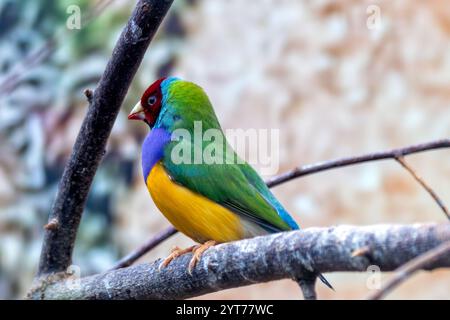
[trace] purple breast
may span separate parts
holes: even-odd
[[[142,165],[144,180],[146,180],[151,170],[156,163],[163,157],[164,153],[164,147],[170,140],[171,134],[165,130],[161,128],[152,129],[145,139],[142,146]]]

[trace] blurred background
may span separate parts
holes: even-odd
[[[224,128],[263,128],[280,130],[280,173],[299,165],[450,137],[450,7],[443,1],[398,0],[388,1],[317,0],[313,1],[286,0],[232,1],[208,0],[176,0],[147,53],[116,122],[108,144],[107,152],[95,178],[75,246],[74,263],[80,267],[83,276],[104,271],[151,236],[169,225],[151,201],[143,181],[140,166],[140,144],[148,129],[144,124],[127,121],[128,112],[148,85],[162,75],[175,75],[200,84],[209,95]],[[59,180],[87,108],[83,90],[95,88],[118,37],[134,5],[134,1],[116,0],[76,0],[50,1],[0,0],[0,299],[23,298],[37,268],[43,231]],[[387,223],[445,222],[444,215],[422,188],[395,161],[384,161],[324,172],[293,181],[272,190],[303,227],[345,224],[360,225]],[[450,149],[409,156],[407,160],[450,206]],[[437,270],[431,273],[421,272],[388,296],[392,299],[450,299],[450,271]],[[209,294],[202,298],[243,299],[299,299],[301,295],[297,285],[289,279]],[[326,276],[337,290],[333,292],[318,283],[318,294],[321,299],[361,299],[370,292],[366,284],[369,273],[334,273]],[[140,260],[147,261],[166,256],[173,245],[188,246],[193,241],[178,233]],[[66,23],[73,11],[67,12],[69,5],[78,5],[83,16],[81,30],[69,29]],[[391,275],[383,273],[382,282]]]

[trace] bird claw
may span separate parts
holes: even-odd
[[[217,242],[213,240],[209,240],[203,244],[198,246],[192,250],[193,254],[188,267],[188,272],[191,276],[193,271],[193,270],[198,262],[199,262],[203,253],[211,247],[216,245],[218,243]]]
[[[171,252],[162,262],[159,266],[158,270],[160,271],[164,268],[168,266],[172,260],[186,253],[193,252],[198,246],[199,245],[194,245],[184,249],[182,249],[176,246],[172,248]]]
[[[165,258],[159,266],[158,270],[160,271],[169,265],[171,261],[180,256],[187,253],[192,252],[193,254],[188,266],[188,274],[192,275],[193,270],[198,262],[199,262],[203,253],[208,249],[213,246],[217,244],[217,242],[212,240],[208,240],[204,244],[191,246],[185,249],[182,249],[176,246],[172,249],[170,255]]]

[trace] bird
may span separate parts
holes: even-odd
[[[185,249],[175,247],[167,258],[161,263],[160,268],[164,268],[174,259],[188,252],[193,254],[188,267],[190,274],[207,249],[217,244],[274,233],[299,229],[298,225],[273,194],[256,171],[236,154],[227,141],[209,98],[203,89],[196,84],[177,77],[164,77],[157,80],[147,88],[127,117],[131,120],[140,120],[146,123],[150,129],[142,144],[142,169],[145,183],[151,197],[159,210],[175,228],[199,244]],[[202,132],[213,132],[214,139],[195,139],[195,132],[200,123]],[[317,274],[322,282],[333,290],[331,285],[322,274]],[[196,155],[204,156],[209,149],[211,158],[191,159]]]

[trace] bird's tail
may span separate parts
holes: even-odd
[[[329,282],[322,274],[318,274],[318,277],[322,282],[323,283],[332,290],[335,291],[333,287]]]

